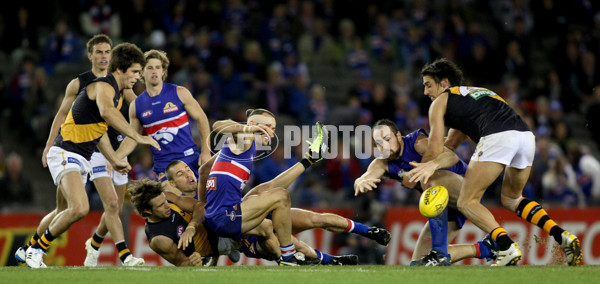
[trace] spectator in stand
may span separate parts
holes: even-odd
[[[0,178],[0,196],[2,196],[1,203],[6,205],[13,204],[30,204],[33,200],[33,195],[32,186],[29,178],[24,175],[23,170],[23,164],[22,157],[18,154],[12,151],[6,159],[6,172],[2,178]]]
[[[335,62],[335,44],[333,39],[327,32],[327,23],[322,19],[317,19],[313,25],[313,30],[308,30],[302,35],[298,41],[298,50],[301,60],[310,66],[331,64]]]
[[[94,0],[86,11],[82,12],[79,17],[82,30],[86,36],[91,37],[100,33],[108,35],[115,40],[121,37],[121,18],[118,13],[107,0]],[[127,15],[125,16],[129,17],[132,15]]]
[[[76,33],[69,29],[68,18],[64,17],[59,17],[54,24],[54,29],[48,36],[45,41],[43,50],[44,66],[48,74],[54,75],[54,69],[59,67],[59,65],[70,64],[72,65],[78,63],[83,57],[80,51],[83,50],[82,44]]]
[[[567,149],[568,151],[567,156],[571,164],[576,175],[577,183],[585,195],[586,199],[592,202],[593,205],[600,205],[600,162],[592,155],[590,153],[588,148],[576,143],[570,143]]]

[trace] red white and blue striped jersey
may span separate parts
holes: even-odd
[[[189,118],[183,103],[179,98],[177,94],[177,86],[172,84],[163,83],[163,87],[159,95],[151,97],[146,90],[135,99],[136,115],[143,127],[144,134],[151,136],[161,144],[161,151],[151,148],[154,160],[154,172],[164,172],[167,165],[174,160],[181,160],[189,164],[197,163],[199,156],[198,146],[194,142],[191,132]]]
[[[210,217],[223,212],[222,208],[226,207],[229,208],[240,203],[243,195],[243,189],[250,176],[253,166],[253,162],[256,152],[255,142],[253,142],[250,148],[246,151],[237,155],[230,150],[227,143],[224,143],[223,147],[219,153],[212,167],[207,180],[206,187],[206,196],[207,202],[205,206],[205,216]]]

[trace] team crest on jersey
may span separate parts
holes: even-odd
[[[225,210],[226,212],[225,216],[226,214],[230,219],[231,221],[235,221],[236,217],[240,217],[242,216],[235,213],[237,212],[233,211],[229,212],[226,210]]]
[[[216,185],[217,181],[216,177],[212,177],[208,179],[207,178],[206,186],[206,190],[214,190],[216,189]]]
[[[151,110],[147,110],[142,113],[142,117],[145,118],[150,117],[148,116],[152,115],[153,112]]]
[[[178,107],[174,104],[172,102],[167,102],[165,105],[164,109],[163,107],[163,113],[170,113],[176,111],[178,111]]]
[[[183,225],[182,227],[181,225],[177,227],[177,236],[180,237],[181,237],[182,233],[183,235],[184,230]]]

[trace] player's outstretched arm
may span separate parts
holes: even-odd
[[[106,158],[113,168],[115,170],[123,174],[127,173],[132,169],[129,163],[121,158],[119,158],[113,149],[109,139],[107,133],[105,133],[100,140],[97,146],[99,150]]]
[[[376,188],[378,183],[381,182],[381,178],[387,171],[387,161],[383,159],[376,159],[372,161],[367,170],[363,175],[355,180],[354,186],[355,192],[355,196],[372,190]]]
[[[170,263],[176,266],[201,266],[203,262],[198,263],[194,263],[182,252],[184,251],[179,250],[173,240],[163,235],[154,237],[150,243],[150,248]]]

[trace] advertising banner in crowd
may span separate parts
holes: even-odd
[[[332,254],[358,252],[362,258],[360,263],[375,262],[378,254],[385,265],[407,265],[410,261],[419,234],[427,220],[419,212],[417,208],[393,208],[387,210],[383,222],[392,235],[392,239],[386,248],[368,239],[359,237],[350,237],[318,229],[306,231],[296,235],[299,239],[320,250]],[[556,242],[540,229],[524,221],[513,213],[501,208],[493,208],[492,212],[509,233],[512,239],[520,245],[524,259],[518,264],[541,265],[564,265],[563,255]],[[549,208],[547,210],[552,218],[565,229],[579,237],[584,255],[582,264],[600,265],[600,208],[571,209],[567,208]],[[48,266],[65,266],[82,265],[86,254],[84,243],[93,233],[101,217],[101,213],[94,212],[72,226],[68,231],[53,242],[44,259]],[[0,214],[0,265],[18,265],[13,255],[18,247],[29,240],[43,216],[42,214],[20,213],[18,214]],[[149,248],[144,231],[144,219],[130,211],[122,221],[126,227],[127,243],[135,256],[144,258],[147,265],[170,265]],[[457,244],[471,244],[483,238],[485,234],[471,223],[467,222],[453,242]],[[109,234],[102,245],[99,265],[120,265],[117,251]],[[243,256],[238,263],[232,264],[224,255],[218,263],[222,265],[274,265],[275,262],[250,259]],[[326,211],[351,218],[354,214],[352,209],[326,209]],[[468,259],[453,265],[485,265],[489,263],[476,259]]]

